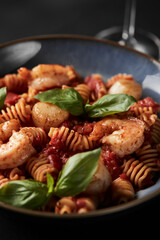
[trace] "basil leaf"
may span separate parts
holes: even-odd
[[[62,109],[67,111],[76,116],[82,115],[84,112],[84,104],[83,100],[81,96],[75,89],[71,88],[61,89],[56,88],[38,94],[35,96],[33,97],[41,101],[51,103],[56,105]]]
[[[53,193],[54,185],[54,180],[52,176],[48,173],[47,174],[47,183],[48,193],[49,195]]]
[[[137,100],[135,98],[129,95],[125,94],[112,94],[108,95],[105,95],[94,103],[93,105],[87,104],[85,106],[85,110],[88,116],[91,117],[105,117],[105,116],[121,112],[125,112],[125,111],[129,110],[130,106]]]
[[[100,156],[101,148],[99,148],[94,150],[76,154],[68,159],[67,163],[65,164],[59,177],[54,190],[54,194],[60,197],[69,196],[74,196],[85,190],[86,186],[88,185],[92,178],[92,177],[96,170],[98,165],[98,161]]]
[[[7,91],[6,87],[2,87],[1,89],[0,87],[0,109],[4,108],[3,107],[4,103],[6,97]]]
[[[17,181],[12,181],[7,184],[0,189],[0,201],[17,207],[21,207],[25,208],[32,209],[38,208],[42,206],[47,202],[48,198],[48,190],[47,185],[38,181],[32,180],[15,180]]]

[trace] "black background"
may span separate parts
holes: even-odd
[[[0,0],[0,43],[25,37],[30,36],[52,34],[73,34],[94,36],[95,34],[103,29],[115,26],[120,26],[123,24],[124,8],[125,0],[29,0],[25,1],[21,0]],[[136,23],[137,27],[152,32],[160,37],[159,16],[159,0],[137,0],[137,14]]]
[[[25,1],[21,0],[0,0],[0,44],[9,41],[30,36],[54,34],[72,34],[93,36],[103,29],[115,26],[120,26],[123,24],[124,6],[125,0],[29,0]],[[135,210],[122,215],[118,215],[109,219],[103,218],[96,221],[88,220],[90,221],[72,222],[62,222],[58,224],[54,221],[38,221],[38,219],[25,217],[0,211],[0,240],[39,239],[52,239],[64,237],[77,239],[77,237],[90,239],[94,237],[99,239],[103,238],[107,239],[116,237],[120,238],[122,237],[127,238],[143,236],[149,233],[158,237],[159,227],[160,206],[159,208],[160,197],[142,207],[139,207]],[[160,37],[160,9],[158,0],[137,0],[137,11],[136,26],[153,33]]]

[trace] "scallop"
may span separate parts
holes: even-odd
[[[108,94],[115,94],[124,93],[132,96],[136,99],[139,100],[141,98],[142,92],[142,87],[137,82],[129,80],[123,79],[120,80],[114,83],[112,87],[109,89]]]
[[[88,194],[95,195],[105,193],[111,184],[112,180],[111,181],[111,176],[108,170],[101,161],[99,161],[97,169],[95,173],[92,178],[91,182],[89,184],[86,188],[84,192]]]
[[[69,116],[69,112],[64,110],[53,104],[44,102],[38,102],[33,106],[32,113],[32,118],[33,122],[36,127],[40,127],[44,128],[47,132],[49,131],[50,127],[57,127],[66,120],[67,120]]]

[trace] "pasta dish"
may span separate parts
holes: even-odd
[[[160,104],[156,102],[150,97],[142,98],[142,87],[130,74],[122,73],[113,76],[105,82],[102,76],[98,73],[83,77],[78,74],[73,66],[64,66],[53,64],[40,64],[30,70],[24,67],[19,68],[16,73],[6,75],[0,79],[0,105],[1,109],[0,118],[0,201],[18,207],[51,212],[58,214],[83,213],[120,204],[131,201],[136,198],[136,193],[140,190],[147,188],[156,183],[160,170],[160,120],[157,115],[160,110]]]

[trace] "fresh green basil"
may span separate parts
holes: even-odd
[[[50,186],[48,189],[47,185],[38,181],[32,180],[15,180],[17,181],[12,181],[7,184],[0,189],[0,201],[17,207],[21,207],[29,209],[36,209],[42,206],[47,202],[51,195],[51,180],[49,184]]]
[[[60,89],[56,88],[38,94],[35,96],[33,97],[41,101],[51,103],[56,105],[62,109],[67,111],[76,116],[82,115],[84,112],[84,105],[83,100],[81,96],[77,91],[72,88]]]
[[[101,150],[101,148],[99,148],[94,150],[76,154],[68,159],[67,163],[64,166],[59,177],[55,187],[54,190],[54,194],[60,197],[69,196],[74,196],[85,190],[86,186],[88,185],[92,178],[92,177],[96,170],[98,165],[98,161],[100,156]]]
[[[4,108],[3,107],[4,103],[6,97],[7,91],[6,87],[2,87],[1,89],[0,87],[0,109]]]
[[[88,116],[93,118],[96,117],[105,117],[105,116],[113,114],[127,111],[134,102],[136,102],[136,99],[133,97],[129,95],[125,94],[112,94],[108,95],[105,95],[94,103],[92,105],[88,104],[85,105],[85,110]]]
[[[68,111],[73,115],[78,116],[84,114],[89,115],[87,116],[92,118],[99,117],[105,117],[105,116],[127,111],[134,102],[136,102],[135,98],[129,95],[125,94],[112,94],[106,95],[101,98],[91,105],[88,102],[84,107],[84,103],[82,98],[80,94],[75,90],[73,88],[61,89],[55,88],[57,89],[52,89],[36,95],[35,98],[39,100],[44,102],[48,102],[56,105],[62,109]]]
[[[54,181],[53,177],[49,174],[47,174],[47,184],[34,180],[18,180],[12,181],[8,183],[0,189],[0,201],[14,206],[19,207],[30,209],[36,209],[45,205],[53,194],[59,197],[69,196],[73,196],[85,190],[97,168],[100,155],[102,149],[100,148],[94,150],[76,154],[74,156],[70,157],[59,175],[58,180],[54,188]]]
[[[52,176],[48,173],[47,174],[47,182],[48,194],[52,194],[54,189],[54,180]]]

